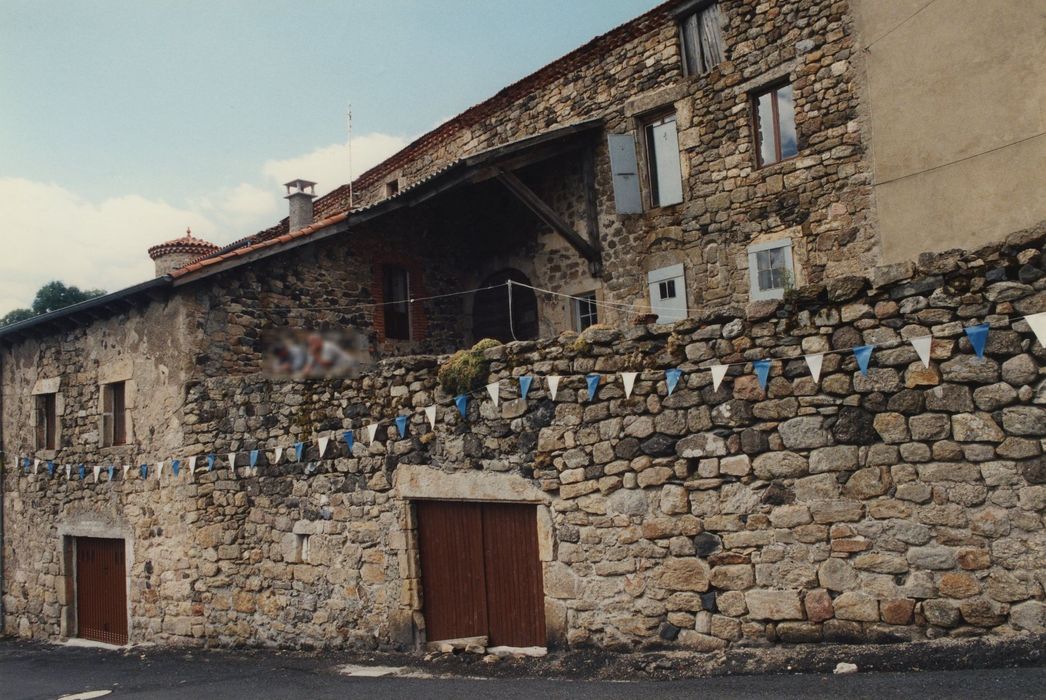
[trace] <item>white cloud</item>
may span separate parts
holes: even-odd
[[[53,279],[84,288],[103,288],[110,291],[153,277],[154,267],[146,252],[149,246],[176,237],[189,226],[198,231],[214,230],[214,224],[202,213],[179,208],[162,201],[151,200],[135,195],[113,197],[95,204],[59,186],[16,178],[0,178],[0,211],[4,212],[7,242],[0,281],[0,315],[14,308],[28,306],[39,286]]]
[[[349,160],[347,143],[326,146],[301,156],[285,159],[267,161],[263,166],[263,172],[272,182],[280,184],[295,179],[303,179],[317,182],[317,194],[325,194],[349,181]],[[365,171],[388,157],[408,144],[409,139],[380,133],[371,133],[352,138],[352,174],[357,177]]]
[[[0,209],[4,214],[5,255],[0,263],[0,316],[15,308],[29,306],[38,287],[52,279],[83,288],[101,288],[111,291],[152,278],[155,268],[146,251],[150,246],[181,236],[189,225],[195,235],[218,244],[228,243],[273,225],[286,214],[281,183],[298,177],[319,182],[318,193],[326,193],[348,181],[347,145],[333,144],[297,157],[265,161],[255,183],[244,182],[217,192],[192,198],[182,207],[132,194],[91,201],[61,186],[12,177],[0,178]],[[358,175],[406,145],[409,139],[377,133],[353,138],[353,172]]]

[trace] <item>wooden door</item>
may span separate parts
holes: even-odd
[[[538,549],[536,518],[536,507],[531,505],[483,504],[484,559],[486,575],[488,630],[490,645],[527,646],[546,646],[543,581]]]
[[[128,639],[126,599],[126,577],[124,539],[76,538],[76,605],[78,637],[118,645],[126,644]]]
[[[538,551],[535,506],[527,505],[430,501],[420,501],[415,503],[418,525],[423,604],[428,639],[432,641],[486,635],[489,645],[542,646],[546,644],[542,574]]]

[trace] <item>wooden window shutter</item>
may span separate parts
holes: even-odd
[[[103,445],[108,446],[113,445],[114,430],[113,411],[113,400],[112,385],[108,384],[102,386],[102,419]]]
[[[615,207],[618,214],[642,213],[642,204],[634,136],[630,133],[624,134],[608,134],[608,145],[612,171],[615,202]]]

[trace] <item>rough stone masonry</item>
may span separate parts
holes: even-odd
[[[44,640],[70,634],[71,572],[63,537],[87,532],[117,534],[129,540],[130,640],[172,644],[411,648],[426,638],[412,499],[418,495],[537,503],[547,623],[552,644],[611,648],[661,644],[708,651],[734,644],[896,640],[1046,632],[1046,492],[1044,351],[1020,316],[1046,309],[1042,228],[977,251],[922,256],[918,265],[880,270],[876,287],[864,278],[844,278],[796,290],[787,300],[719,310],[669,326],[639,326],[623,332],[599,327],[549,340],[507,344],[486,350],[490,381],[502,380],[503,402],[475,401],[461,420],[435,380],[440,357],[386,359],[366,378],[299,382],[255,375],[206,377],[185,386],[184,403],[172,413],[185,443],[171,457],[272,448],[411,412],[408,436],[383,428],[373,444],[332,445],[322,460],[313,441],[301,462],[261,463],[257,475],[231,474],[227,467],[164,479],[70,480],[5,471],[5,631]],[[876,344],[867,377],[848,352],[825,355],[820,382],[812,381],[801,355]],[[983,362],[974,357],[962,327],[984,320],[992,326]],[[930,366],[925,368],[906,339],[931,332],[935,338]],[[761,391],[749,363],[774,358],[767,391]],[[707,366],[739,362],[715,392]],[[514,398],[515,376],[538,376],[528,400]],[[605,378],[596,399],[589,402],[582,375],[594,371]],[[673,366],[685,371],[677,391],[668,397],[663,372]],[[640,371],[632,397],[625,399],[617,372]],[[559,396],[551,402],[540,377],[563,374]],[[437,430],[430,430],[421,408],[442,401]]]

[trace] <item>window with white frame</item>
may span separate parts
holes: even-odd
[[[596,292],[592,291],[572,296],[570,301],[571,305],[571,312],[573,327],[575,331],[580,332],[593,325],[598,323],[598,318]]]
[[[650,120],[645,123],[647,165],[651,207],[661,207],[681,203],[683,199],[679,146],[676,128],[676,115],[672,112]]]
[[[681,9],[679,20],[684,68],[686,75],[702,75],[724,60],[724,42],[722,34],[722,17],[718,3],[714,1],[702,0]]]
[[[791,241],[783,240],[753,245],[748,248],[750,286],[750,296],[752,300],[781,299],[786,291],[794,286],[794,272]]]
[[[683,263],[661,268],[648,272],[648,283],[650,298],[651,312],[657,314],[657,323],[667,323],[677,321],[687,317],[687,299]]]

